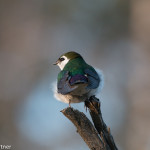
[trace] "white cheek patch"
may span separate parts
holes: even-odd
[[[62,71],[63,69],[68,62],[69,60],[66,56],[62,56],[63,59],[64,57],[64,60],[58,64],[59,67]]]

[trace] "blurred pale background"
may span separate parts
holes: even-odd
[[[88,1],[78,0],[74,1],[48,0],[21,0],[1,0],[0,3],[0,145],[12,145],[11,149],[16,150],[86,150],[88,148],[76,131],[75,127],[59,112],[68,105],[54,100],[52,90],[52,85],[59,71],[58,67],[51,65],[63,53],[72,50],[80,53],[88,63],[103,70],[105,77],[105,86],[101,93],[97,95],[100,99],[102,104],[102,112],[105,121],[110,128],[115,139],[116,143],[120,150],[150,150],[150,1],[146,0],[139,1],[133,0],[102,0]],[[85,111],[83,103],[79,104],[71,105],[90,116]]]

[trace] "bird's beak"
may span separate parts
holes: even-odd
[[[53,64],[53,65],[57,65],[59,62],[59,60],[58,60],[54,63]]]
[[[53,64],[53,65],[57,65],[59,63],[56,62],[54,63]]]

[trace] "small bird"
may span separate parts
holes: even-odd
[[[100,89],[102,89],[103,85],[103,76],[101,72],[97,70],[96,70],[91,66],[87,64],[81,55],[75,52],[71,51],[61,55],[54,65],[58,65],[61,70],[59,74],[58,73],[56,89],[54,93],[54,97],[59,100],[65,103],[69,103],[69,107],[71,103],[75,103],[84,102],[84,101],[89,99],[91,96],[95,95],[97,90]]]

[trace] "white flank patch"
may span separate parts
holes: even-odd
[[[66,103],[69,103],[69,99],[71,98],[65,95],[63,95],[57,92],[57,81],[56,81],[52,83],[52,87],[53,93],[54,98],[58,100],[59,101]]]
[[[62,100],[58,97],[57,86],[57,81],[55,81],[52,83],[52,87],[53,93],[55,95],[53,95],[55,99],[59,100],[60,101]]]
[[[97,95],[100,91],[101,93],[102,88],[103,90],[104,84],[104,76],[102,70],[98,69],[99,68],[94,68],[98,74],[100,78],[100,83],[98,88],[97,89],[97,93],[96,91]]]

